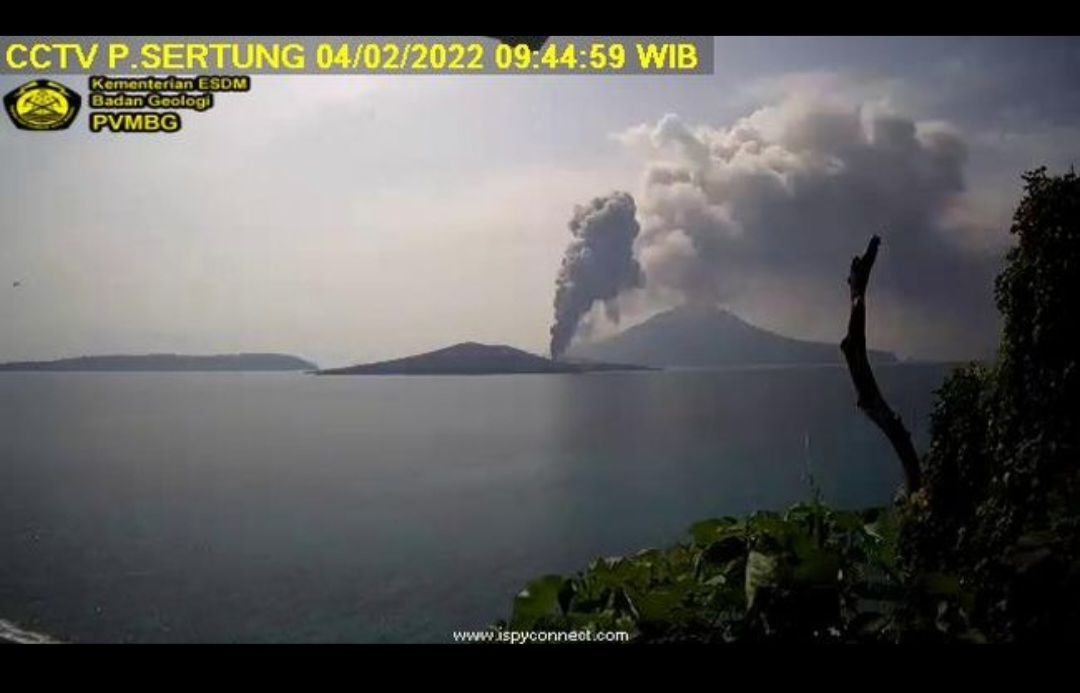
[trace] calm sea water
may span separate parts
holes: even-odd
[[[77,642],[291,642],[450,641],[452,631],[481,627],[506,614],[513,595],[531,576],[576,570],[592,558],[676,542],[689,522],[708,516],[780,507],[808,498],[807,464],[831,501],[846,506],[888,503],[900,481],[899,467],[878,431],[859,415],[845,370],[825,367],[745,370],[548,376],[319,378],[294,374],[0,374],[0,617],[25,628]],[[924,440],[932,392],[948,369],[940,365],[879,368],[883,389]]]

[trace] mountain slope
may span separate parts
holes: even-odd
[[[727,311],[715,308],[681,307],[657,315],[608,339],[596,343],[574,346],[569,352],[569,357],[655,366],[700,367],[751,365],[818,364],[843,362],[838,344],[814,342],[788,338],[750,324]],[[871,362],[893,362],[897,358],[889,352],[870,351]]]
[[[387,361],[319,371],[318,375],[472,375],[538,373],[576,373],[619,370],[640,370],[640,367],[601,363],[580,364],[556,362],[518,349],[503,345],[488,345],[468,342],[417,355]]]
[[[81,372],[220,372],[301,371],[317,369],[317,364],[290,355],[266,353],[196,356],[169,354],[87,356],[49,361],[0,363],[0,372],[34,371]]]

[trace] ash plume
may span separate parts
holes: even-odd
[[[645,280],[641,268],[633,254],[633,246],[640,229],[636,216],[636,207],[633,197],[625,192],[614,192],[606,196],[593,199],[589,204],[577,206],[568,227],[574,238],[566,251],[557,277],[554,303],[555,319],[550,331],[551,335],[550,349],[552,359],[559,359],[572,340],[582,318],[596,302],[602,302],[608,317],[614,321],[618,321],[618,311],[614,300],[622,291],[641,286]]]
[[[906,333],[931,323],[951,326],[951,333],[929,341],[926,348],[945,349],[966,339],[993,335],[992,283],[998,260],[995,254],[962,248],[957,241],[965,231],[969,237],[990,237],[989,229],[961,229],[949,217],[965,194],[966,145],[959,132],[945,124],[919,121],[861,105],[849,108],[796,99],[761,109],[727,127],[695,126],[674,115],[620,134],[623,143],[645,155],[647,167],[640,199],[643,230],[637,249],[650,289],[673,292],[689,303],[724,304],[760,293],[763,285],[826,322],[838,308],[816,304],[816,296],[837,295],[837,267],[874,232],[883,232],[889,255],[875,280],[879,294],[907,311]]]

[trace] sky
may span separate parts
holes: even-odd
[[[724,307],[756,324],[796,337],[836,341],[846,327],[846,266],[874,232],[884,241],[870,296],[871,345],[916,358],[973,358],[991,354],[998,328],[991,283],[1010,241],[1008,229],[1025,170],[1042,165],[1059,172],[1080,160],[1080,40],[1070,38],[716,37],[713,76],[254,76],[251,93],[219,95],[212,111],[184,114],[184,129],[173,135],[104,135],[87,133],[83,119],[66,133],[26,133],[0,122],[0,361],[56,358],[86,354],[285,352],[332,366],[406,355],[465,341],[502,343],[546,353],[557,278],[578,209],[619,190],[635,201],[633,260],[643,272],[605,307],[597,303],[584,320],[601,336],[684,302],[704,302]],[[24,80],[1,76],[4,93]],[[85,77],[59,78],[79,90]]]

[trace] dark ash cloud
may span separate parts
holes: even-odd
[[[593,199],[589,204],[577,207],[569,224],[574,239],[566,250],[557,278],[554,303],[555,319],[551,329],[550,351],[553,359],[559,358],[570,343],[583,316],[598,302],[602,303],[609,319],[617,323],[619,317],[615,299],[621,291],[641,286],[643,282],[641,267],[633,255],[633,247],[640,229],[636,216],[636,206],[633,198],[626,192],[614,192],[606,196]]]

